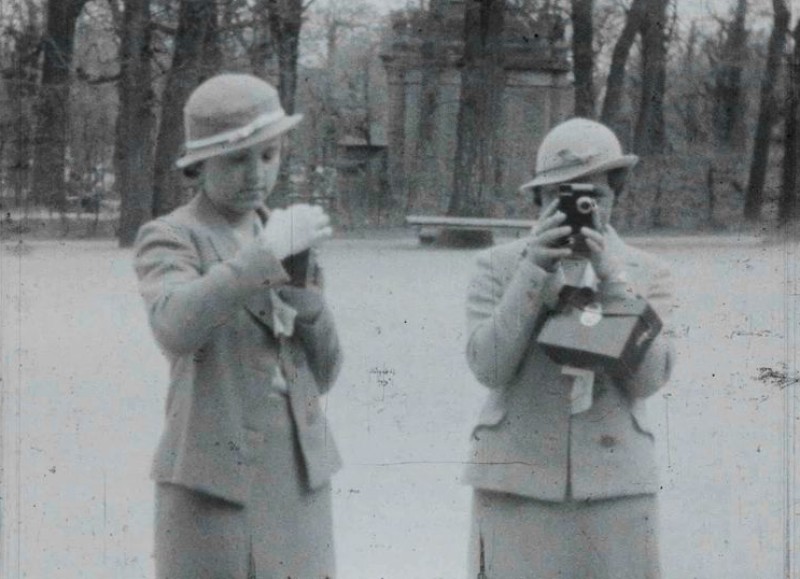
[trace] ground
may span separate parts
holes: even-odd
[[[5,241],[0,256],[2,313],[3,463],[2,577],[151,578],[152,486],[147,477],[150,459],[161,428],[167,369],[149,334],[131,266],[131,253],[105,241]],[[475,252],[421,247],[410,237],[331,241],[323,252],[331,300],[347,358],[337,385],[325,403],[346,464],[333,483],[339,577],[345,579],[462,579],[465,573],[470,492],[459,480],[468,445],[468,435],[485,393],[469,373],[465,361],[464,295]],[[763,245],[752,239],[638,239],[673,265],[679,301],[672,320],[679,359],[671,384],[652,400],[650,412],[660,420],[659,458],[662,466],[661,547],[665,579],[709,578],[742,579],[788,577],[787,542],[794,532],[797,553],[798,468],[795,448],[800,386],[797,382],[798,272],[797,245]]]

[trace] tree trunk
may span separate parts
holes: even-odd
[[[297,82],[297,70],[299,38],[302,25],[303,7],[302,0],[268,0],[270,28],[278,59],[279,71],[279,79],[278,88],[282,104],[287,114],[294,114],[295,108],[295,98]]]
[[[34,142],[33,198],[35,203],[46,203],[52,210],[65,211],[66,193],[66,183],[65,176],[69,126],[70,75],[74,44],[75,26],[82,9],[87,0],[50,0],[47,4],[47,29],[43,40],[44,54],[42,68],[41,85],[36,113],[37,119]]]
[[[572,0],[572,12],[573,34],[572,38],[573,68],[575,80],[575,99],[574,112],[576,116],[591,118],[595,116],[593,75],[594,71],[593,32],[593,0]]]
[[[663,153],[666,148],[666,141],[664,111],[664,101],[666,86],[667,32],[667,7],[670,0],[650,0],[641,28],[642,48],[642,77],[641,96],[634,140],[634,151],[642,156]]]
[[[502,32],[505,0],[481,0],[466,3],[465,32],[465,41],[461,79],[461,91],[457,121],[457,134],[453,188],[447,215],[472,216],[485,216],[488,201],[496,186],[494,166],[497,140],[496,129],[500,117],[502,93],[504,82],[502,43]]]
[[[601,116],[601,121],[617,133],[623,141],[628,141],[627,136],[629,132],[627,123],[622,119],[622,108],[625,89],[626,67],[630,51],[639,32],[646,8],[645,4],[646,0],[634,0],[627,14],[622,32],[616,42],[612,54],[612,59],[607,79],[606,90]]]
[[[178,27],[174,42],[174,50],[172,64],[166,80],[161,107],[161,118],[158,133],[154,164],[153,217],[167,213],[180,205],[182,201],[180,173],[174,167],[184,141],[183,106],[194,88],[214,72],[214,63],[208,63],[208,47],[216,42],[217,28],[216,0],[182,0],[180,5]]]
[[[153,152],[151,144],[155,121],[153,106],[154,96],[151,83],[150,0],[125,0],[120,52],[119,108],[116,127],[114,164],[117,189],[121,199],[119,235],[119,243],[123,247],[132,245],[140,226],[152,217],[152,198]]]
[[[420,75],[418,110],[416,131],[407,179],[407,195],[405,213],[412,213],[420,207],[425,207],[433,195],[437,206],[442,204],[441,185],[437,186],[439,178],[437,153],[437,112],[439,107],[441,94],[441,74],[445,58],[440,39],[443,35],[443,16],[439,6],[432,6],[425,24],[427,28],[425,37],[420,47]],[[404,94],[400,93],[399,106],[406,107]],[[403,90],[401,85],[398,90]]]
[[[302,25],[303,5],[302,0],[266,0],[269,7],[269,22],[273,45],[278,61],[278,90],[283,108],[290,115],[295,113],[295,101],[297,81],[297,69],[299,38]],[[277,183],[272,198],[273,204],[278,205],[286,204],[291,191],[290,176],[292,161],[292,149],[288,146],[283,150],[281,166]]]
[[[745,141],[744,134],[744,90],[742,84],[742,77],[747,55],[748,32],[746,28],[747,0],[738,0],[733,20],[729,25],[719,64],[715,73],[714,102],[712,117],[715,140],[718,146],[728,149],[741,149]]]
[[[699,96],[690,86],[690,92],[684,96],[685,104],[682,110],[682,117],[687,140],[691,145],[703,140],[703,131],[700,116]],[[683,67],[687,78],[691,79],[695,78],[697,52],[698,34],[697,24],[694,20],[691,24],[687,42],[686,52]]]
[[[753,223],[760,219],[763,202],[765,181],[769,157],[770,139],[775,120],[775,113],[779,105],[774,87],[778,85],[781,71],[781,62],[786,44],[786,34],[788,30],[790,14],[784,0],[772,0],[774,15],[773,27],[769,40],[766,67],[762,78],[760,96],[760,106],[744,208],[744,216],[747,221]]]
[[[794,48],[789,60],[787,90],[787,107],[785,125],[785,147],[782,171],[782,188],[779,206],[779,225],[786,225],[800,220],[800,195],[797,190],[798,180],[798,171],[800,171],[800,114],[800,20],[793,31]]]

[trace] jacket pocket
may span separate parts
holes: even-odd
[[[494,427],[498,425],[503,421],[507,414],[506,402],[504,392],[491,391],[479,415],[477,423],[472,432],[472,437],[477,438],[476,433],[481,429]]]

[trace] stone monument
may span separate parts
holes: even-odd
[[[431,0],[430,10],[407,10],[393,14],[391,32],[381,55],[387,73],[389,92],[389,109],[387,113],[388,165],[391,195],[409,213],[444,214],[452,188],[460,89],[460,70],[463,47],[465,4],[463,0]],[[505,17],[503,36],[505,80],[503,96],[503,121],[499,170],[502,192],[501,199],[491,205],[489,216],[504,217],[517,212],[517,187],[531,175],[539,142],[553,125],[566,118],[572,109],[572,81],[563,21],[555,16],[542,15],[534,21],[521,19],[510,12]]]

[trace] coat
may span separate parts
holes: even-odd
[[[232,230],[204,195],[200,195],[168,215],[147,223],[141,229],[136,242],[135,267],[153,333],[170,363],[170,381],[166,404],[166,424],[155,455],[152,472],[155,481],[175,484],[243,505],[250,493],[252,471],[248,449],[249,423],[266,413],[270,380],[274,380],[278,364],[284,371],[307,487],[312,490],[325,486],[342,463],[318,399],[332,386],[342,362],[339,341],[331,313],[327,306],[312,320],[297,320],[293,337],[279,340],[274,336],[270,289],[279,287],[290,279],[278,259],[265,248],[255,243],[241,248]]]
[[[468,341],[467,356],[471,371],[491,391],[473,432],[472,449],[465,475],[466,482],[477,489],[509,493],[546,501],[606,498],[657,492],[658,486],[657,468],[654,457],[654,432],[646,417],[645,400],[668,382],[673,356],[667,332],[662,332],[650,345],[634,375],[624,380],[600,372],[595,377],[593,405],[587,411],[571,415],[568,393],[573,380],[537,346],[535,336],[565,281],[561,268],[551,275],[524,257],[527,241],[523,239],[480,252],[477,258],[477,270],[469,284],[467,302]],[[625,245],[613,230],[609,230],[606,243],[625,264],[626,283],[600,284],[599,292],[636,292],[647,299],[663,319],[668,315],[671,289],[669,270],[654,256]]]

